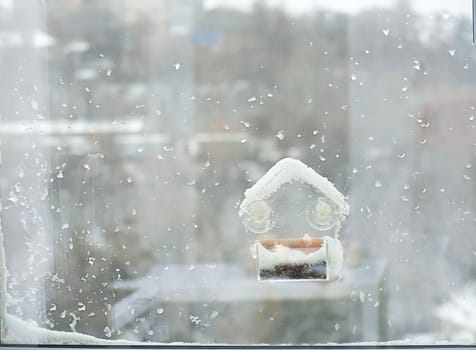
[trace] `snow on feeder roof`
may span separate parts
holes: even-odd
[[[248,206],[251,201],[266,199],[283,185],[295,181],[299,181],[307,183],[316,187],[332,200],[342,211],[343,215],[348,215],[349,211],[349,207],[344,197],[327,178],[322,176],[305,164],[298,160],[291,158],[284,158],[276,163],[254,186],[245,191],[245,198],[240,206],[240,215],[242,209]]]
[[[240,206],[239,214],[241,218],[253,202],[265,200],[278,190],[284,185],[289,183],[296,182],[306,183],[320,190],[332,203],[338,207],[341,216],[340,221],[349,214],[349,206],[344,197],[327,178],[322,176],[305,164],[298,160],[290,158],[284,158],[278,162],[250,188],[245,191],[245,197]],[[266,208],[259,208],[265,211]]]

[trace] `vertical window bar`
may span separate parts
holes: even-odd
[[[475,43],[476,23],[475,19],[476,17],[476,0],[472,0],[472,39],[473,43]]]

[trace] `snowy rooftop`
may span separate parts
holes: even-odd
[[[10,136],[37,135],[57,135],[59,136],[99,134],[132,134],[144,132],[144,121],[137,119],[136,120],[112,122],[96,122],[79,120],[77,121],[53,120],[35,120],[8,122],[4,120],[0,125],[0,135]]]
[[[442,321],[450,323],[474,334],[476,334],[476,284],[470,284],[462,289],[451,294],[450,299],[439,307],[436,312],[436,317]]]
[[[211,265],[207,264],[197,265],[192,267],[184,265],[157,265],[145,276],[137,280],[121,281],[115,284],[116,289],[131,290],[132,293],[113,306],[111,323],[114,328],[118,329],[135,320],[136,317],[164,303],[182,302],[191,303],[252,301],[275,300],[337,299],[351,297],[361,289],[368,291],[378,287],[385,269],[385,261],[370,261],[360,267],[343,269],[342,279],[333,283],[325,284],[305,282],[257,282],[256,276],[248,274],[240,265],[226,264]],[[364,268],[368,264],[368,269]]]

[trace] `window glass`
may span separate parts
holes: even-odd
[[[110,341],[258,344],[294,344],[404,341],[412,343],[474,343],[476,336],[476,240],[475,236],[476,58],[471,32],[470,1],[354,1],[350,0],[264,1],[187,0],[49,1],[0,0],[0,144],[1,166],[0,303],[1,339],[3,343],[98,343]],[[259,282],[250,248],[255,236],[240,222],[239,209],[245,190],[255,184],[267,170],[283,157],[297,158],[328,179],[346,196],[351,211],[339,232],[344,254],[343,274],[336,281]]]

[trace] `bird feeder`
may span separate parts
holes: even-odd
[[[278,161],[254,186],[245,191],[245,197],[240,206],[239,215],[250,236],[252,255],[257,260],[258,280],[288,281],[292,280],[329,281],[337,278],[342,268],[343,258],[342,247],[338,235],[342,222],[350,211],[344,197],[331,182],[300,161],[289,158]]]

